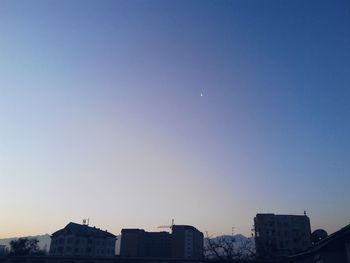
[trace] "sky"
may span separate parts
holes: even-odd
[[[190,224],[210,235],[231,234],[233,226],[235,232],[250,236],[255,213],[303,214],[305,210],[311,221],[312,230],[322,228],[331,233],[350,223],[350,86],[350,1],[290,0],[211,0],[134,0],[130,1],[54,0],[0,0],[0,238],[52,233],[71,221],[81,223],[84,218],[90,218],[90,224],[117,234],[124,228],[133,227],[159,232],[157,226],[170,224],[173,218],[176,224]]]

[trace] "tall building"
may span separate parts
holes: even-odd
[[[167,232],[147,232],[141,229],[123,229],[122,231],[120,255],[124,257],[146,257],[169,258],[201,259],[203,256],[203,234],[195,228],[191,226],[179,225],[173,225],[171,234]]]
[[[147,232],[141,229],[122,229],[122,235],[121,242],[120,255],[126,257],[150,257],[165,258],[170,257],[171,249],[171,235],[167,232]]]
[[[95,257],[111,257],[115,255],[115,250],[116,236],[106,231],[101,230],[95,227],[90,227],[87,225],[83,225],[71,222],[67,226],[60,230],[59,230],[52,234],[51,239],[50,252],[49,250],[50,255],[57,256],[72,256]]]
[[[196,229],[195,227],[186,225],[172,225],[172,257],[174,258],[197,259],[201,259],[203,256],[203,233]]]
[[[120,255],[124,257],[142,257],[144,254],[144,247],[143,249],[144,237],[145,231],[141,229],[122,229],[121,234]]]
[[[311,246],[311,230],[309,218],[305,215],[286,215],[264,214],[257,214],[254,219],[255,237],[256,250],[259,257],[264,259],[268,259],[291,255],[303,251]]]

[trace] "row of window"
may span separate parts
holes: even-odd
[[[85,243],[89,244],[93,244],[99,246],[104,246],[108,245],[110,246],[114,246],[114,241],[112,240],[104,240],[94,239],[88,238],[90,239],[83,238],[79,238],[69,237],[67,238],[61,237],[52,240],[52,244],[65,244],[63,243],[70,244],[74,244],[72,243],[79,244],[85,244]]]
[[[64,246],[60,246],[56,248],[52,248],[51,253],[54,254],[64,254],[62,253],[72,254],[73,251],[74,253],[75,254],[91,254],[93,250],[92,249],[91,247],[85,248],[87,249],[81,248],[75,248],[73,249],[73,247],[69,246],[63,247]],[[95,251],[94,251],[96,255],[105,255],[105,254],[109,255],[113,255],[114,253],[114,249],[106,248],[108,249],[95,249]]]

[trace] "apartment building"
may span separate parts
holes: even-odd
[[[172,233],[164,232],[147,232],[142,229],[123,229],[122,231],[120,255],[123,257],[144,257],[167,258],[192,259],[201,259],[203,256],[203,234],[194,227],[185,225],[171,225]]]
[[[52,234],[51,238],[51,242],[49,254],[55,256],[72,256],[95,257],[111,257],[115,255],[115,250],[116,236],[108,232],[95,227],[91,227],[87,225],[83,224],[83,225],[71,222],[68,225]]]
[[[302,215],[277,215],[268,213],[270,214],[257,214],[254,220],[255,236],[256,250],[259,257],[267,259],[276,258],[291,255],[303,251],[311,246],[311,232],[310,221],[306,214]]]

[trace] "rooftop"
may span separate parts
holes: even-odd
[[[108,232],[95,227],[91,227],[87,225],[78,224],[73,222],[68,223],[64,228],[57,231],[52,234],[52,238],[59,235],[68,233],[69,234],[74,234],[78,236],[84,236],[103,237],[110,237],[115,238],[116,236]]]

